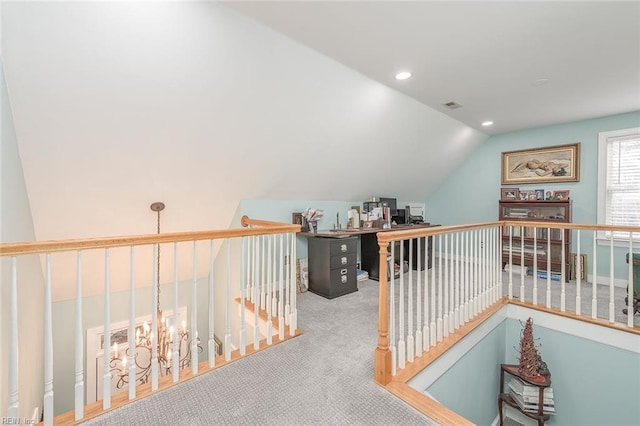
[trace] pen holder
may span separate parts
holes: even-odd
[[[303,215],[302,220],[301,232],[308,232],[310,231],[310,227],[309,222]]]
[[[317,221],[311,221],[310,223],[309,221],[310,227],[310,231],[315,233],[316,231],[317,233]]]

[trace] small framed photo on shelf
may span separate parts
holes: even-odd
[[[519,200],[519,189],[517,188],[501,188],[501,200],[512,200],[514,201]]]
[[[570,191],[568,190],[559,190],[553,192],[553,198],[554,200],[565,201],[569,200],[569,195]]]
[[[541,201],[541,200],[545,200],[545,194],[543,189],[536,189],[535,192],[536,196],[536,200]]]
[[[520,190],[519,195],[520,195],[519,199],[521,200],[519,201],[526,201],[535,200],[535,191],[531,190]]]

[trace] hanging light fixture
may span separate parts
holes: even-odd
[[[157,244],[156,273],[156,280],[155,284],[157,292],[156,312],[158,328],[157,353],[160,376],[165,376],[172,373],[172,358],[177,355],[172,353],[174,331],[174,327],[178,326],[178,370],[191,366],[191,336],[184,319],[181,324],[177,324],[178,318],[178,313],[174,312],[172,318],[166,318],[160,307],[160,244]],[[148,323],[144,321],[142,325],[136,325],[135,342],[136,383],[140,385],[149,382],[152,365],[152,352],[155,339]],[[127,358],[129,354],[129,348],[119,349],[117,343],[113,344],[110,364],[112,379],[116,379],[116,388],[121,389],[130,382],[127,365]],[[155,202],[150,205],[151,210],[157,213],[157,233],[160,234],[160,213],[165,209],[165,204],[161,202]],[[199,337],[195,335],[199,354],[203,351]]]

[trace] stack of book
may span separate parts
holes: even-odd
[[[535,386],[529,385],[514,376],[508,384],[510,391],[510,395],[512,398],[524,412],[537,413],[539,408],[539,388]],[[552,387],[544,388],[543,399],[543,414],[555,414],[555,408],[553,396],[553,391]]]
[[[363,270],[357,269],[357,281],[363,281],[368,280],[369,277],[368,272]]]

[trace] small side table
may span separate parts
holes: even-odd
[[[535,382],[528,380],[520,375],[518,371],[518,365],[510,364],[501,364],[500,379],[500,392],[498,398],[499,425],[503,426],[503,414],[502,409],[504,403],[519,411],[528,417],[537,420],[539,426],[543,426],[545,422],[550,418],[550,415],[544,413],[544,389],[551,385],[550,377],[546,376],[544,382]],[[523,411],[509,393],[504,393],[504,378],[505,372],[520,379],[529,385],[538,387],[539,391],[538,404],[538,411],[535,413]]]

